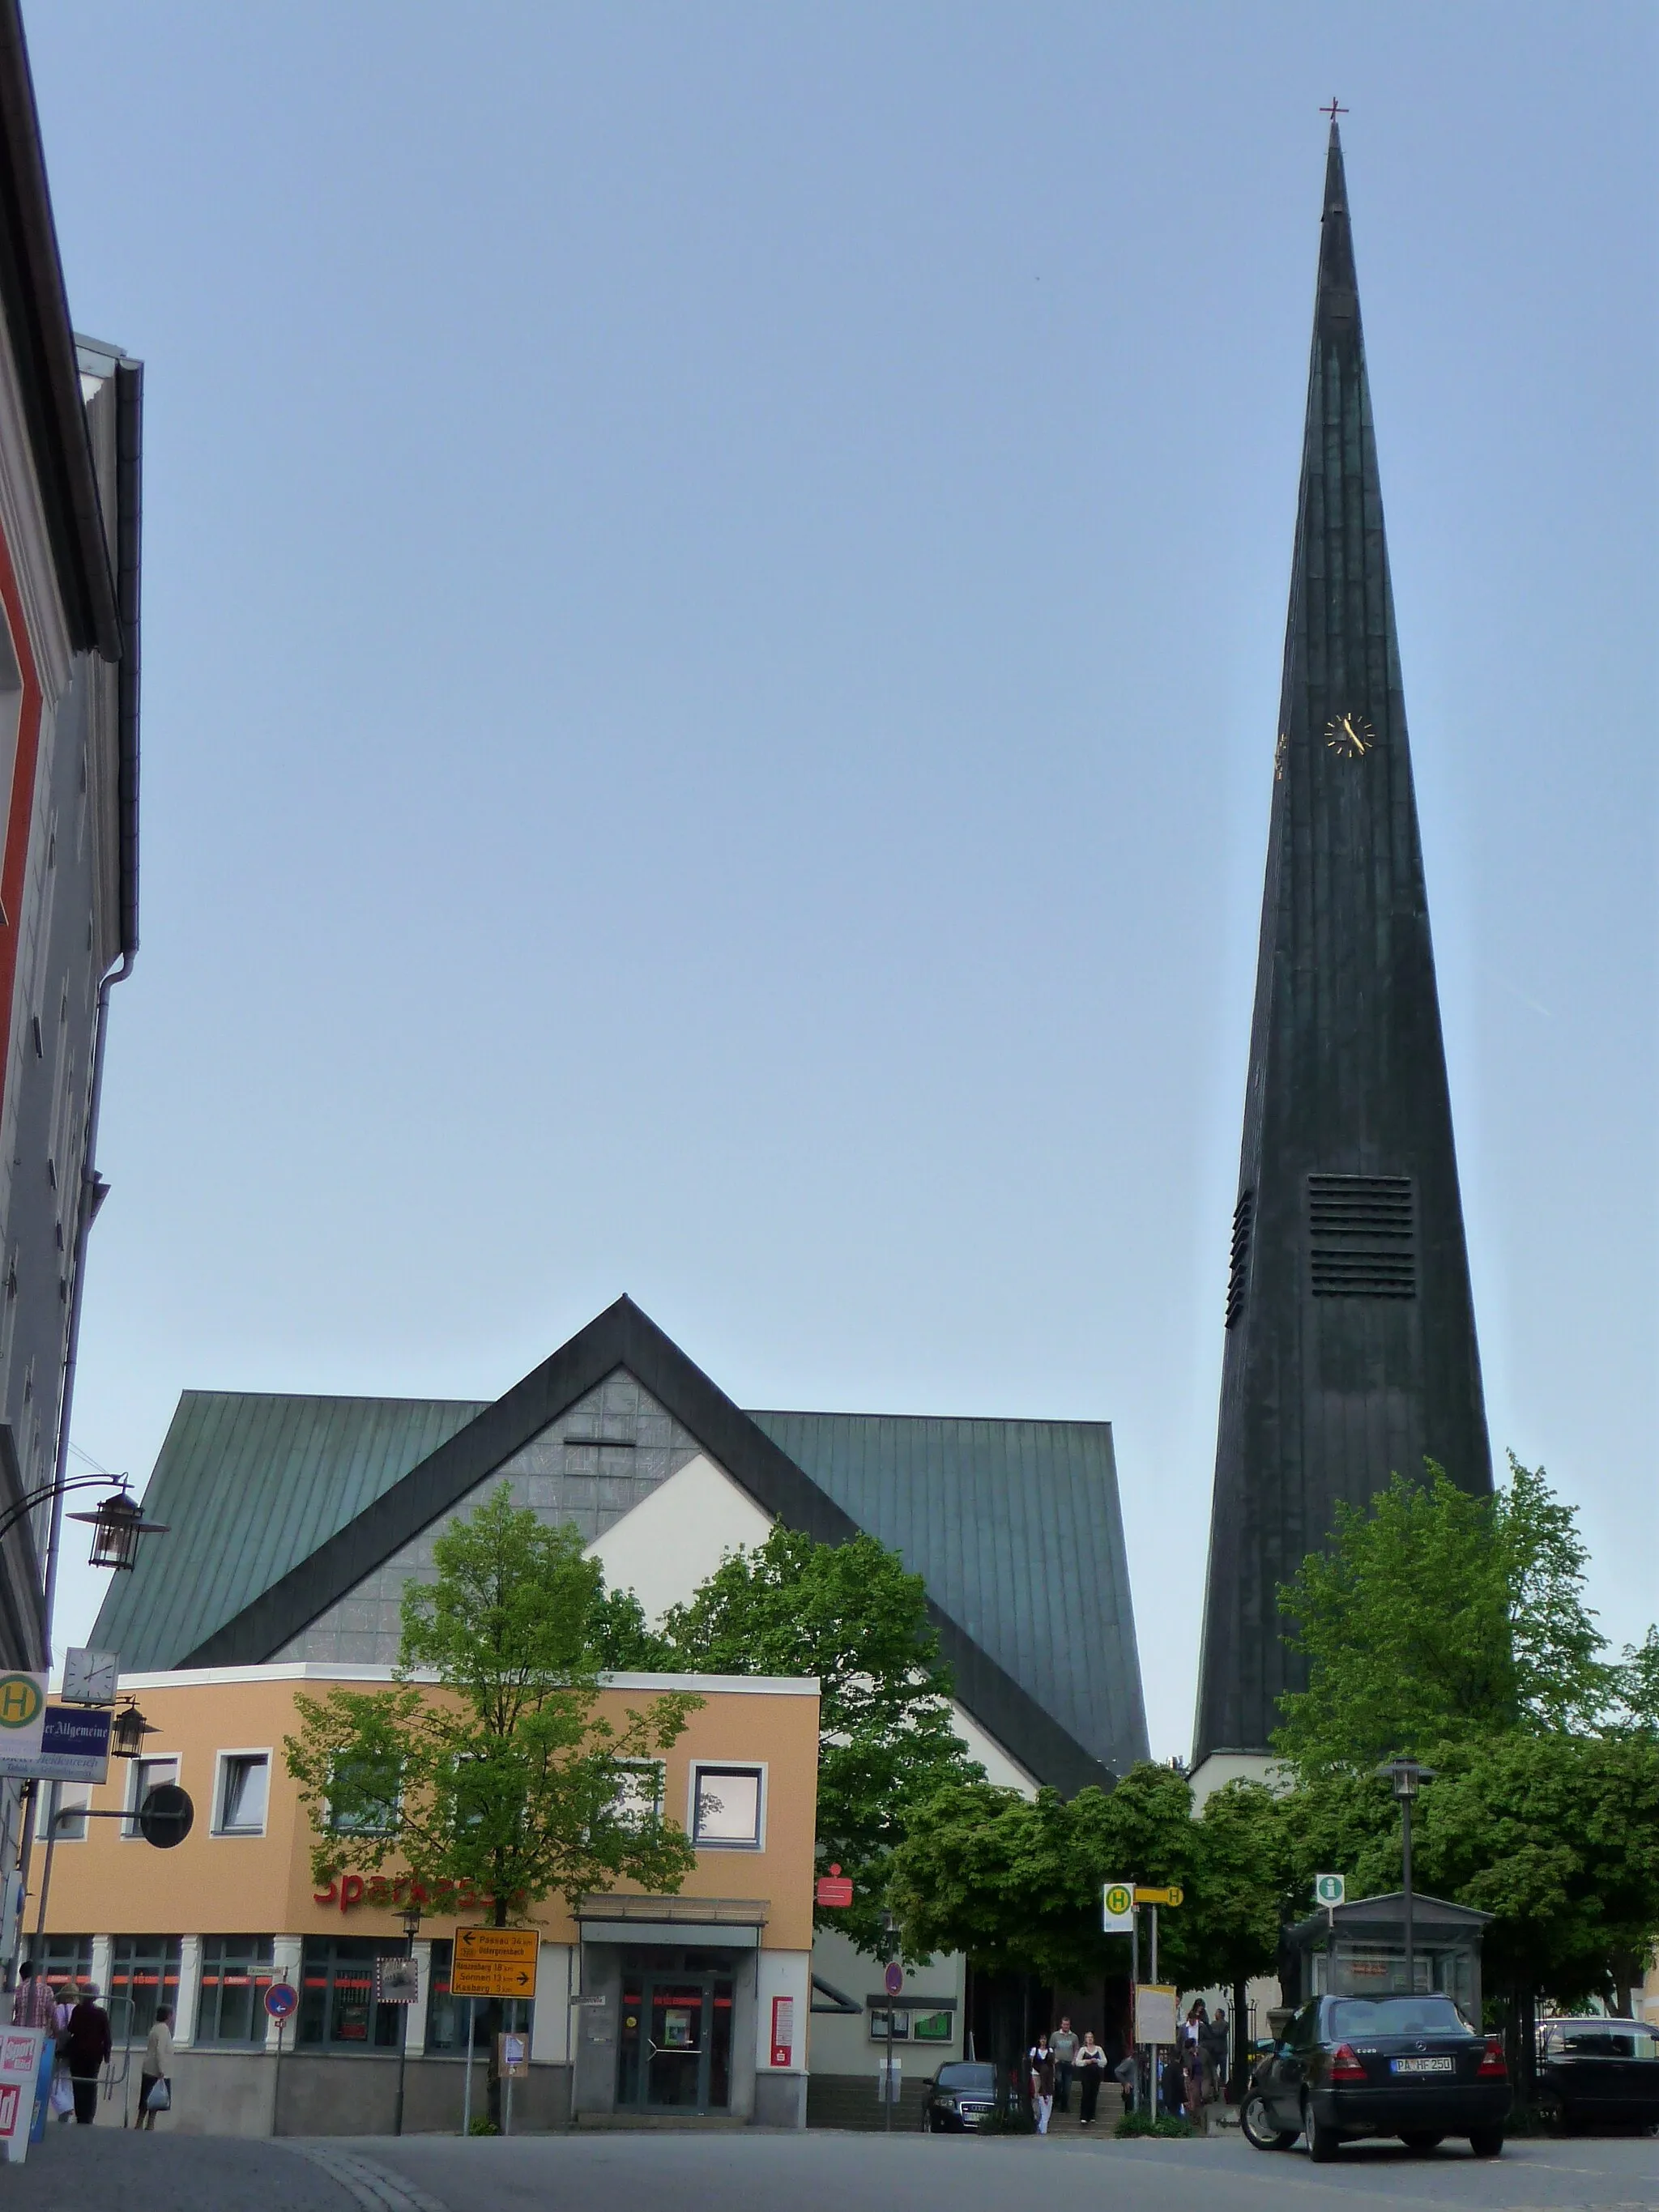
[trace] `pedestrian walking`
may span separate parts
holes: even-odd
[[[44,1974],[38,1974],[32,1961],[25,1960],[20,1970],[19,1985],[14,1996],[11,2014],[12,2026],[49,2030],[55,2039],[57,2027],[57,2005],[53,1993]]]
[[[1037,2134],[1047,2136],[1054,2100],[1055,2065],[1047,2032],[1042,2033],[1028,2056],[1028,2069]]]
[[[1136,2108],[1137,2096],[1138,2064],[1135,2052],[1130,2049],[1113,2069],[1113,2075],[1122,2089],[1125,2112],[1132,2112]]]
[[[1204,2084],[1204,2039],[1207,2031],[1207,2011],[1201,1999],[1194,2001],[1184,2022],[1179,2051],[1182,2079],[1182,2097],[1186,2116],[1195,2124],[1201,2117]]]
[[[153,2132],[157,2110],[171,2110],[171,2067],[174,2052],[171,2031],[172,2010],[163,2006],[158,2009],[147,2040],[141,2076],[138,2128]],[[155,2101],[158,2087],[165,2092],[165,2101]]]
[[[1096,2118],[1098,2096],[1107,2066],[1107,2053],[1096,2041],[1092,2030],[1085,2030],[1074,2062],[1079,2087],[1079,2123],[1083,2127],[1093,2124]]]
[[[1215,2015],[1207,2024],[1200,2043],[1205,2059],[1205,2099],[1206,2102],[1216,2101],[1224,2093],[1226,2072],[1228,2034],[1225,2008],[1218,2004]]]
[[[1073,2030],[1069,2016],[1062,2016],[1058,2029],[1050,2036],[1049,2043],[1055,2066],[1055,2108],[1063,2114],[1069,2112],[1069,2092],[1079,2040]]]
[[[98,2001],[99,1991],[93,1984],[82,1984],[79,2000],[70,2013],[66,2033],[65,2053],[72,2087],[75,2118],[77,2124],[93,2124],[95,2116],[98,2076],[100,2068],[109,2061],[112,2049],[109,2017]]]

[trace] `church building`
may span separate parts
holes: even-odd
[[[1225,1342],[1193,1768],[1199,1796],[1237,1774],[1266,1771],[1280,1694],[1304,1686],[1303,1666],[1285,1641],[1276,1594],[1331,1532],[1339,1503],[1363,1508],[1397,1474],[1419,1479],[1431,1459],[1471,1495],[1491,1491],[1491,1467],[1342,152],[1334,114],[1329,146],[1242,1149],[1225,1307]]]

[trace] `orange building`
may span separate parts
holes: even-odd
[[[295,1696],[389,1682],[386,1668],[291,1662],[123,1677],[154,1728],[141,1760],[112,1760],[106,1784],[64,1791],[51,1878],[43,1965],[53,1979],[90,1979],[106,1996],[117,2044],[108,2102],[136,2110],[138,2056],[159,2003],[173,2007],[177,2051],[172,2125],[186,2131],[254,2134],[373,2133],[392,2127],[399,2071],[404,2075],[407,2129],[455,2129],[462,2118],[469,2003],[449,1994],[455,1929],[488,1917],[466,1891],[424,1899],[414,2002],[392,2004],[377,1996],[377,1959],[406,1955],[403,1882],[363,1870],[318,1889],[309,1869],[313,1832],[282,1751],[296,1728]],[[625,2112],[722,2112],[772,2125],[805,2124],[819,1699],[813,1680],[640,1674],[607,1677],[599,1709],[614,1717],[662,1690],[694,1690],[704,1701],[645,1785],[694,1841],[697,1862],[675,1896],[648,1896],[627,1885],[577,1903],[550,1898],[529,1917],[539,1939],[535,1996],[507,2021],[529,2033],[531,2074],[515,2087],[514,2124],[535,2129]],[[162,1782],[177,1782],[193,1800],[195,1825],[175,1849],[155,1849],[126,1819],[76,1819],[76,1810],[127,1814]],[[280,2037],[263,2003],[264,1990],[283,1981],[295,1990],[298,2008]],[[473,2069],[472,2111],[483,2109],[483,2040]]]

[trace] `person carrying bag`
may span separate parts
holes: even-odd
[[[159,2008],[147,2040],[141,2076],[139,2130],[153,2131],[157,2113],[171,2110],[170,2075],[173,2055],[170,2008]]]

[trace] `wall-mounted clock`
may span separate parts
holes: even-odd
[[[100,1705],[116,1703],[120,1657],[116,1653],[77,1647],[65,1651],[62,1693],[64,1703]]]

